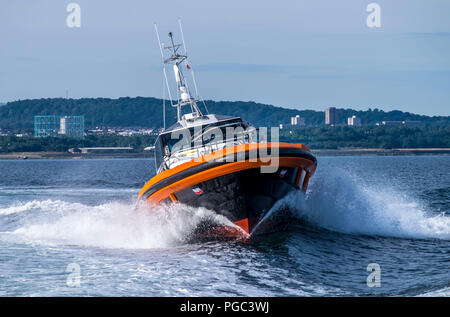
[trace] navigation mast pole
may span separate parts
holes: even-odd
[[[158,41],[163,63],[163,69],[164,77],[171,102],[172,107],[177,107],[177,117],[178,121],[182,121],[183,119],[190,120],[202,116],[202,114],[196,103],[196,99],[191,97],[190,91],[187,80],[184,77],[180,65],[185,62],[187,69],[191,69],[187,63],[186,46],[184,42],[184,35],[182,34],[184,51],[185,51],[185,55],[177,53],[181,45],[182,44],[175,44],[172,31],[168,33],[171,45],[168,48],[161,43],[158,30],[155,23],[155,30],[157,35]],[[177,85],[177,104],[174,106],[165,68],[165,64],[172,64],[175,78]],[[192,113],[183,115],[181,110],[182,106],[186,106],[189,105]],[[169,49],[171,56],[167,58],[165,58],[163,49]],[[198,93],[195,77],[192,77],[197,95]],[[162,111],[165,115],[165,110]],[[183,29],[180,29],[181,33]]]
[[[208,109],[205,102],[199,93],[195,76],[194,71],[191,66],[188,65],[190,64],[187,58],[188,54],[187,55],[187,50],[185,42],[184,34],[181,21],[181,18],[179,18],[178,21],[180,32],[183,44],[184,50],[186,57],[185,63],[186,67],[187,68],[188,68],[191,74],[192,80],[193,82],[197,100],[201,100],[205,108],[207,113],[209,113]]]
[[[163,98],[163,126],[164,130],[166,128],[165,109],[165,88],[167,88],[170,101],[170,102],[173,108],[174,107],[172,97],[165,67],[164,54],[158,30],[156,23],[154,25],[155,31],[157,38],[162,60],[163,74],[163,93],[164,91]],[[164,82],[165,84],[166,87],[164,87]]]

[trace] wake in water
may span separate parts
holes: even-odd
[[[4,216],[11,217],[20,218],[20,224],[18,228],[2,232],[2,237],[16,241],[52,245],[76,245],[109,248],[147,249],[172,247],[184,242],[201,222],[207,221],[218,224],[235,226],[222,216],[203,208],[191,208],[183,205],[161,206],[154,206],[150,213],[149,206],[139,206],[135,208],[134,204],[128,204],[121,202],[113,202],[96,206],[90,206],[78,203],[70,203],[62,201],[47,200],[45,201],[33,201],[5,208],[0,210],[1,222],[9,221]]]
[[[427,238],[450,239],[450,217],[443,214],[436,215],[430,212],[418,201],[392,188],[387,188],[385,184],[379,186],[369,185],[349,174],[344,172],[335,171],[334,173],[323,176],[318,176],[311,185],[306,197],[301,193],[294,193],[285,198],[278,208],[289,207],[297,217],[324,228],[335,231],[345,233],[411,238]]]
[[[95,206],[91,206],[80,203],[71,203],[58,200],[32,201],[14,205],[0,209],[0,238],[32,243],[56,245],[77,245],[110,248],[146,249],[171,247],[185,242],[201,223],[206,222],[232,226],[236,226],[224,217],[204,208],[195,208],[179,205],[153,207],[150,213],[147,206],[135,209],[133,203],[112,202]],[[323,228],[344,233],[412,238],[427,238],[450,239],[450,216],[430,214],[419,202],[391,188],[364,185],[362,181],[342,172],[335,172],[326,176],[318,176],[311,185],[306,197],[300,192],[293,192],[275,205],[265,218],[269,218],[281,210],[290,209],[296,217]]]
[[[418,295],[418,297],[449,297],[450,295],[450,287],[448,287],[434,291],[428,292]]]

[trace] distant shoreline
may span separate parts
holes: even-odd
[[[427,148],[405,149],[383,149],[361,148],[354,148],[350,149],[325,149],[311,150],[313,154],[320,157],[321,156],[390,156],[413,155],[450,155],[450,148]],[[154,158],[154,153],[112,153],[78,154],[73,154],[66,152],[15,152],[13,153],[0,153],[0,160],[18,160],[29,159],[33,160],[40,159],[99,159],[132,158]]]
[[[12,159],[17,160],[32,159],[30,160],[43,159],[103,159],[126,158],[153,158],[155,154],[151,153],[113,153],[77,154],[73,154],[66,152],[15,152],[11,153],[0,153],[0,160],[10,160]]]
[[[450,155],[450,148],[405,148],[391,149],[357,148],[350,149],[329,149],[311,150],[315,155],[320,156],[388,156],[411,155]]]

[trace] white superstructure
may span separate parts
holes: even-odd
[[[163,63],[164,82],[168,92],[171,105],[177,108],[177,122],[166,130],[165,125],[165,104],[163,105],[164,131],[159,135],[155,145],[156,168],[158,172],[171,168],[206,154],[234,145],[252,142],[256,142],[256,130],[251,126],[238,117],[209,114],[203,114],[198,105],[199,96],[197,86],[192,68],[188,62],[181,22],[179,22],[180,33],[182,37],[183,44],[175,44],[173,33],[168,33],[170,45],[166,46],[161,43],[157,27],[155,27]],[[166,72],[166,67],[169,63],[173,71],[176,87],[176,104],[172,99],[172,94]],[[193,98],[188,82],[183,73],[184,66],[190,72],[191,78],[197,98]],[[184,47],[184,53],[179,53],[180,47]],[[165,56],[165,49],[169,52],[170,56]],[[207,113],[206,104],[202,101]],[[187,107],[188,111],[183,112]]]

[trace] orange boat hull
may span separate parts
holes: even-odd
[[[195,207],[205,207],[225,216],[234,223],[237,227],[212,226],[201,233],[210,236],[247,236],[253,233],[253,229],[258,228],[260,233],[271,230],[279,222],[272,220],[262,226],[259,222],[274,203],[285,196],[290,191],[300,189],[305,192],[307,188],[309,180],[315,172],[317,164],[316,160],[307,147],[301,144],[277,143],[256,143],[235,146],[211,153],[168,170],[161,172],[148,181],[139,193],[139,199],[148,201],[153,204],[158,204],[163,202],[176,203],[180,202]]]

